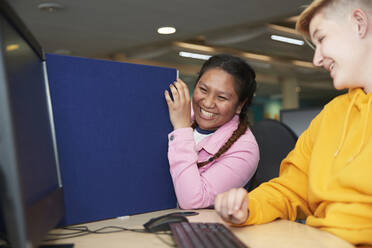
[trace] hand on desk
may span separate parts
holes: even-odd
[[[235,188],[223,193],[217,195],[215,202],[215,209],[220,216],[227,222],[230,222],[234,224],[241,224],[245,222],[248,218],[248,202],[247,191],[243,188]]]

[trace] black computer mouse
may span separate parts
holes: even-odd
[[[165,215],[150,219],[149,221],[144,224],[145,229],[149,232],[155,232],[171,230],[169,224],[171,223],[184,222],[188,222],[187,218],[181,215],[173,214],[169,214]]]

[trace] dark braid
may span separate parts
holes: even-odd
[[[200,168],[213,161],[218,158],[230,148],[239,138],[241,136],[245,133],[248,127],[248,122],[240,121],[238,126],[231,136],[227,141],[218,151],[218,152],[211,157],[206,161],[197,163],[198,168]]]
[[[225,54],[219,54],[212,57],[203,64],[196,82],[197,83],[201,77],[206,71],[210,69],[217,68],[221,69],[233,76],[235,84],[235,89],[239,99],[239,103],[245,102],[240,112],[239,117],[239,124],[237,128],[230,137],[227,141],[218,151],[218,152],[206,161],[197,163],[198,168],[202,167],[220,157],[224,153],[245,133],[248,128],[249,124],[247,118],[248,109],[252,102],[253,96],[256,89],[256,83],[255,79],[256,75],[253,69],[243,60],[241,58]],[[194,121],[191,128],[195,129],[198,124]]]
[[[197,124],[195,120],[194,120],[191,126],[193,130],[194,129],[197,127]]]

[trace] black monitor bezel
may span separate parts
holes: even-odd
[[[23,205],[21,208],[14,211],[22,211],[12,213],[12,216],[4,216],[5,225],[7,225],[10,220],[20,220],[17,218],[22,218],[22,221],[16,223],[10,227],[5,226],[7,232],[12,232],[10,235],[12,240],[19,238],[23,240],[17,240],[11,245],[15,245],[15,247],[26,247],[28,242],[32,242],[33,245],[37,245],[42,241],[47,230],[49,230],[57,225],[64,215],[64,207],[63,188],[61,186],[55,190],[50,192],[39,201],[27,206]],[[3,20],[7,22],[29,46],[34,53],[42,62],[45,67],[45,58],[43,50],[34,36],[32,35],[23,22],[13,10],[11,6],[4,0],[0,0],[0,14]],[[19,182],[18,169],[14,168],[12,172],[11,179],[13,180],[11,190],[19,191],[18,187],[12,187]],[[5,183],[10,183],[3,180],[4,175],[0,169],[0,190],[6,189]],[[17,196],[13,202],[3,206],[6,209],[12,206],[12,204],[20,204],[21,199]],[[44,227],[41,233],[33,227],[39,225]],[[8,94],[6,90],[0,94],[4,96],[6,101]],[[13,233],[18,230],[17,228],[26,234],[26,238],[23,234]],[[3,198],[7,196],[10,193],[0,192]],[[5,106],[10,112],[9,103],[9,102],[6,102]],[[36,216],[43,216],[48,218],[40,219],[36,218]],[[50,210],[51,202],[54,202],[53,209]],[[9,116],[7,115],[3,118],[7,119]],[[10,136],[14,136],[14,134],[9,134]],[[0,214],[7,215],[4,212]],[[3,53],[0,50],[0,55]],[[16,217],[17,214],[21,216]],[[6,114],[9,112],[5,111]]]
[[[43,50],[41,46],[37,40],[33,35],[28,29],[23,22],[19,17],[13,10],[9,4],[4,0],[0,0],[0,12],[8,21],[20,34],[22,36],[23,36],[24,40],[29,43],[29,44],[35,52],[40,58],[41,60],[45,61],[45,55]]]

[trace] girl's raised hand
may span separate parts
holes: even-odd
[[[166,101],[168,105],[170,120],[173,126],[174,130],[181,128],[187,127],[191,127],[191,108],[189,91],[187,86],[181,79],[177,79],[174,83],[170,85],[170,89],[173,99],[170,97],[170,93],[166,89],[164,93]]]

